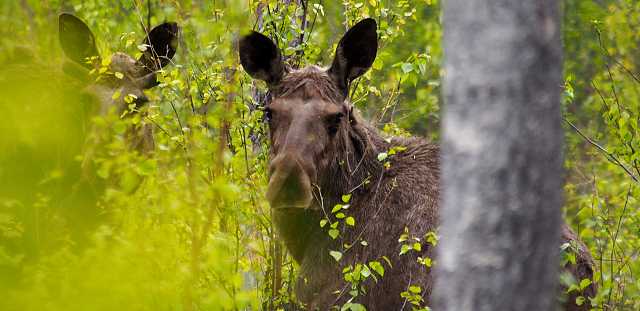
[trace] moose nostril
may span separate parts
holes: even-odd
[[[276,193],[274,199],[278,203],[286,204],[289,203],[295,203],[297,198],[303,191],[303,187],[301,182],[298,177],[293,174],[290,174],[286,177],[285,177],[279,188]]]

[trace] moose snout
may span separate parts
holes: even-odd
[[[313,198],[312,191],[313,164],[306,163],[298,156],[290,154],[276,156],[272,161],[270,165],[271,174],[266,195],[269,202],[272,208],[306,208],[310,205]]]

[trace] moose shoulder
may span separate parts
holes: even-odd
[[[309,310],[326,310],[333,306],[344,304],[350,297],[351,286],[343,281],[341,268],[388,258],[392,265],[377,282],[370,278],[359,284],[363,289],[355,300],[371,310],[397,310],[408,303],[400,294],[412,286],[420,286],[422,296],[428,305],[433,282],[432,274],[422,259],[434,256],[434,243],[423,242],[420,247],[401,254],[400,236],[420,238],[437,230],[439,207],[439,146],[418,138],[396,138],[386,139],[355,112],[347,97],[351,82],[371,68],[377,53],[377,25],[373,19],[365,19],[349,29],[338,44],[334,60],[328,69],[312,66],[301,69],[291,69],[283,62],[280,50],[268,37],[253,31],[239,42],[240,58],[244,69],[254,78],[266,81],[272,95],[265,108],[265,117],[268,121],[271,144],[267,197],[272,208],[276,226],[288,249],[301,267],[297,290],[298,297]],[[351,194],[349,213],[355,220],[355,226],[343,225],[339,239],[333,239],[319,224],[324,219],[335,221],[330,209],[346,194]],[[592,261],[586,249],[566,225],[562,239],[580,247],[578,265],[568,269],[579,280],[592,277]],[[343,253],[339,266],[329,254],[338,249]],[[389,155],[383,162],[378,157],[382,152]],[[572,310],[573,305],[568,303],[566,309]]]

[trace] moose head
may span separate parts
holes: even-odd
[[[113,102],[121,110],[126,108],[124,101],[124,95],[133,95],[135,105],[143,105],[147,100],[142,91],[157,86],[156,71],[169,64],[176,51],[179,28],[176,23],[168,22],[157,26],[150,31],[143,42],[147,48],[141,56],[137,59],[120,52],[114,54],[109,63],[109,72],[123,74],[119,77],[113,76],[99,80],[98,85],[112,93],[120,89],[121,96]],[[96,64],[100,64],[101,58],[96,47],[95,36],[84,22],[74,15],[64,13],[59,16],[59,35],[60,43],[65,54],[76,66],[73,68],[82,67],[88,70],[94,69]]]
[[[100,113],[105,114],[114,106],[118,115],[129,108],[131,104],[135,104],[134,112],[148,101],[143,91],[158,85],[156,75],[158,70],[169,64],[176,52],[178,42],[179,28],[177,24],[172,22],[168,22],[159,25],[149,31],[143,42],[146,48],[142,55],[137,59],[120,52],[113,54],[110,60],[107,72],[112,74],[102,76],[96,81],[89,84],[85,90],[95,95],[100,101]],[[84,22],[74,15],[64,13],[59,16],[59,37],[61,46],[66,56],[71,62],[65,63],[65,71],[86,77],[90,70],[97,68],[103,62],[97,50],[95,36]],[[152,131],[150,126],[135,126],[128,130],[129,145],[134,149],[145,152],[149,151],[153,148]]]
[[[366,131],[360,128],[351,105],[347,100],[350,83],[363,74],[373,65],[377,52],[377,25],[374,19],[364,19],[349,29],[338,43],[333,62],[329,68],[313,66],[295,70],[285,65],[281,52],[273,41],[259,32],[252,32],[241,39],[239,43],[240,60],[243,67],[253,78],[266,81],[271,95],[270,100],[264,108],[265,117],[268,122],[271,144],[270,178],[267,194],[267,198],[273,208],[305,208],[314,207],[314,191],[321,187],[331,188],[332,183],[342,183],[349,178],[340,175],[351,174],[356,169],[358,160],[364,156]]]

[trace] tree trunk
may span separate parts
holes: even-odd
[[[560,95],[562,84],[562,54],[560,36],[559,2],[551,0],[449,0],[444,2],[444,44],[445,58],[442,169],[443,198],[441,241],[439,247],[434,305],[436,310],[554,310],[558,276],[562,194],[562,145],[563,131],[561,126]]]

